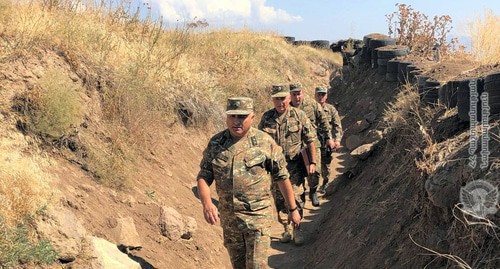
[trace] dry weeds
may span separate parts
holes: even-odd
[[[490,10],[486,10],[483,18],[478,16],[468,24],[468,31],[472,39],[472,54],[477,61],[483,64],[493,64],[500,63],[500,44],[498,40],[500,36],[500,16],[495,14]]]

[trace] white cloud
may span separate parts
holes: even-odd
[[[193,19],[203,19],[210,23],[212,22],[218,24],[229,25],[241,23],[259,23],[267,24],[279,22],[293,22],[303,20],[300,16],[291,15],[287,11],[266,5],[266,0],[185,0],[181,1],[177,0],[149,0],[159,7],[159,11],[166,21],[170,22],[183,21],[189,21]]]

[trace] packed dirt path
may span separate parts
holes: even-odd
[[[319,196],[321,204],[320,207],[313,207],[308,197],[308,193],[305,194],[307,198],[304,213],[304,217],[301,224],[304,231],[305,237],[304,244],[300,246],[295,246],[293,242],[285,243],[280,243],[281,234],[283,230],[282,226],[277,221],[272,225],[271,241],[271,249],[268,262],[271,268],[305,268],[305,265],[309,262],[307,259],[309,249],[317,238],[319,228],[325,215],[329,212],[333,204],[328,197],[324,197],[322,193]],[[342,166],[338,163],[340,153],[334,153],[334,159],[332,162],[332,173],[330,181],[331,183],[341,172]]]

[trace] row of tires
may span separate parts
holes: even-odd
[[[424,104],[442,104],[449,108],[457,107],[459,118],[464,121],[469,121],[471,117],[478,121],[481,120],[484,111],[488,111],[489,115],[500,114],[500,72],[490,74],[483,78],[483,77],[460,80],[453,80],[444,82],[434,80],[427,76],[423,75],[416,76],[417,85],[421,99]]]
[[[289,36],[285,36],[284,38],[287,42],[296,46],[306,45],[311,46],[317,48],[325,49],[329,49],[330,47],[330,42],[327,40],[318,40],[308,41],[300,40],[296,41],[295,38],[296,37]]]

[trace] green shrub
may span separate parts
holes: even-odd
[[[83,105],[79,91],[79,87],[74,84],[69,77],[53,70],[48,70],[41,79],[39,92],[34,99],[35,107],[30,113],[33,127],[33,131],[42,135],[47,135],[56,138],[60,137],[68,133],[72,127],[76,127],[81,123],[83,114]]]
[[[33,264],[38,265],[47,264],[51,264],[57,260],[58,256],[57,252],[51,244],[46,240],[37,241],[29,238],[29,230],[26,224],[21,224],[13,228],[9,228],[2,223],[4,222],[0,220],[0,268],[16,268],[22,264]]]

